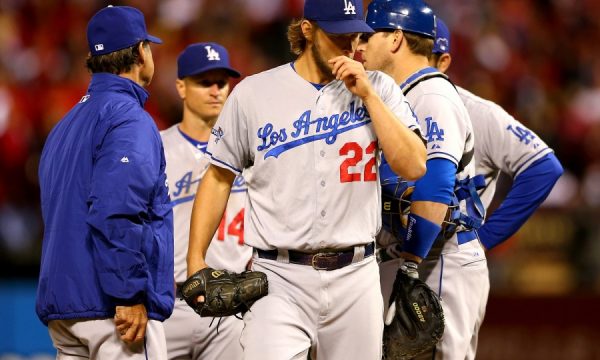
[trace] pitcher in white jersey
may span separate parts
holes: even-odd
[[[361,0],[306,0],[304,7],[304,17],[291,23],[288,34],[292,50],[299,55],[295,61],[246,78],[233,91],[212,131],[207,151],[211,156],[211,163],[201,183],[193,209],[188,259],[188,276],[206,266],[204,255],[218,224],[236,174],[244,171],[248,190],[245,219],[245,242],[254,248],[252,268],[268,274],[269,294],[256,302],[245,315],[241,340],[246,360],[284,360],[314,358],[321,360],[357,359],[380,359],[383,324],[383,309],[378,270],[374,255],[374,240],[381,227],[381,198],[377,163],[382,150],[393,170],[414,181],[425,172],[425,151],[416,120],[403,95],[390,77],[378,72],[366,72],[360,63],[352,60],[359,34],[372,31],[364,22]]]
[[[391,75],[399,85],[418,117],[427,141],[427,174],[413,185],[393,176],[384,176],[385,166],[381,169],[383,179],[398,179],[397,186],[407,186],[407,192],[412,192],[404,226],[385,228],[378,240],[380,245],[387,248],[382,252],[380,268],[384,302],[388,300],[396,274],[399,269],[415,277],[419,277],[441,296],[446,325],[442,340],[429,352],[422,354],[419,358],[469,359],[473,326],[486,299],[489,282],[484,251],[476,236],[475,228],[483,221],[484,210],[475,192],[473,150],[475,140],[469,115],[454,86],[444,74],[429,66],[428,59],[432,51],[435,34],[435,16],[431,8],[420,0],[373,1],[369,6],[366,22],[375,30],[374,34],[364,35],[359,46],[367,70],[381,70]],[[391,323],[395,313],[390,310],[386,316],[386,323]],[[384,180],[384,193],[389,188]]]
[[[475,157],[476,175],[484,179],[484,187],[478,191],[483,204],[487,210],[492,201],[500,172],[509,175],[513,181],[510,189],[501,204],[477,231],[479,238],[485,249],[489,250],[510,238],[527,220],[546,198],[563,171],[562,167],[552,150],[533,132],[509,114],[497,104],[479,97],[462,88],[457,86],[458,92],[470,116],[476,137],[475,148]],[[437,30],[433,53],[429,63],[445,73],[453,60],[450,54],[450,33],[446,25],[441,19],[437,17]],[[479,311],[474,324],[474,334],[468,359],[475,357],[477,343],[477,332],[480,328],[487,300],[487,295],[481,308],[473,309]],[[465,281],[464,277],[456,275],[457,281]]]
[[[240,74],[230,66],[228,51],[217,43],[195,43],[187,47],[178,57],[178,78],[175,85],[183,103],[183,120],[161,133],[164,146],[174,214],[175,260],[175,277],[178,285],[188,277],[186,260],[192,207],[197,188],[209,165],[209,158],[205,156],[206,146],[213,126],[229,93],[229,77],[239,78]],[[188,359],[229,359],[234,360],[242,358],[242,350],[239,340],[244,323],[233,316],[221,319],[217,329],[216,323],[211,327],[212,318],[201,318],[182,300],[178,293],[173,314],[164,324],[167,341],[168,358],[181,360]],[[252,249],[244,244],[244,207],[246,188],[243,177],[239,175],[234,179],[230,197],[206,257],[206,263],[211,267],[238,272],[244,271],[252,255]]]

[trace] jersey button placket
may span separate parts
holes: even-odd
[[[317,199],[316,216],[316,234],[322,234],[322,230],[326,229],[328,221],[326,217],[328,211],[327,206],[328,196],[326,192],[327,178],[331,165],[328,161],[332,161],[326,157],[330,147],[326,143],[324,138],[315,142],[315,152],[313,153],[315,164],[315,187]],[[329,95],[323,87],[319,92],[311,118],[313,120],[329,116],[328,104],[331,100]],[[318,235],[317,238],[320,238],[319,243],[320,248],[328,246],[327,240]],[[321,124],[320,129],[320,134],[327,132]]]

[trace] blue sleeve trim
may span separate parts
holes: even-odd
[[[446,204],[450,204],[453,195],[453,191],[456,175],[456,164],[447,159],[438,158],[426,160],[427,171],[424,176],[416,182],[414,192],[412,196],[412,201],[429,201]]]
[[[515,172],[515,174],[519,174],[519,173],[523,167],[527,164],[533,159],[538,156],[542,153],[547,151],[551,151],[553,150],[548,147],[545,148],[532,155],[520,164],[517,168]]]
[[[213,154],[207,151],[206,150],[206,154],[210,156],[212,162],[216,163],[217,165],[219,164],[223,165],[227,168],[231,170],[237,174],[241,174],[242,172],[242,170],[238,169],[235,167],[225,162],[214,157]]]
[[[553,153],[550,153],[536,161],[515,178],[512,186],[508,194],[500,206],[490,217],[478,231],[479,238],[486,249],[490,249],[496,246],[512,236],[527,220],[547,197],[556,182],[563,172],[563,169],[559,161]]]
[[[436,155],[441,154],[445,155],[449,157],[457,164],[459,163],[459,160],[457,159],[452,155],[448,153],[444,152],[430,152],[427,154],[428,158],[433,155]],[[440,158],[438,157],[433,157],[436,158]]]
[[[171,204],[174,206],[187,202],[192,201],[195,199],[195,194],[188,196],[177,199],[172,201]]]

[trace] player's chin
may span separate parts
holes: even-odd
[[[372,68],[367,60],[363,58],[362,61],[360,61],[365,69],[365,70],[369,70],[372,71],[377,69]]]
[[[206,109],[209,111],[219,111],[222,109],[223,105],[223,103],[221,102],[214,102],[210,103],[207,103],[206,105]]]
[[[220,113],[222,109],[223,106],[221,105],[212,105],[205,109],[203,118],[204,117],[208,118],[213,117],[217,117]]]

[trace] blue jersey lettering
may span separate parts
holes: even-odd
[[[439,128],[437,122],[433,121],[432,117],[428,117],[426,118],[425,118],[427,126],[427,132],[426,136],[428,142],[439,141],[444,141],[444,130]]]

